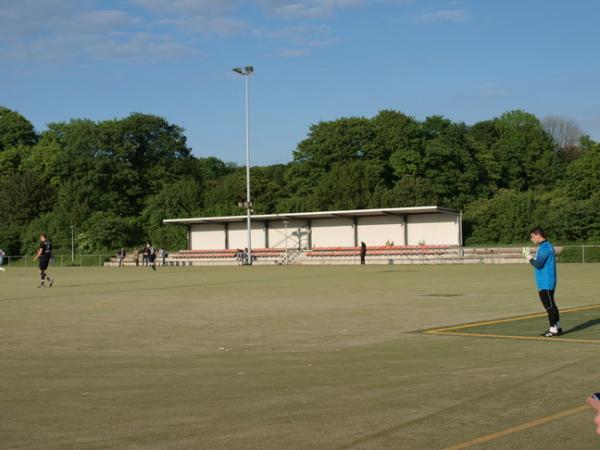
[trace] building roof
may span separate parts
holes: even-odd
[[[450,209],[437,206],[422,206],[420,207],[386,208],[353,210],[331,211],[292,213],[252,215],[252,220],[257,221],[264,221],[309,219],[336,218],[344,217],[348,218],[374,216],[434,213],[457,214],[457,210]],[[173,219],[166,219],[162,222],[169,224],[217,224],[237,222],[242,222],[246,220],[247,215],[240,215],[238,216],[206,217]]]

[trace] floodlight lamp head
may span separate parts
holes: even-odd
[[[232,70],[235,72],[239,74],[244,75],[244,73],[243,69],[239,67],[236,67]]]
[[[254,71],[254,70],[253,66],[246,66],[245,69],[247,75],[248,73],[248,75],[253,73]]]

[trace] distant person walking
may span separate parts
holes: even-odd
[[[51,242],[47,239],[46,235],[42,233],[40,236],[40,245],[38,249],[34,258],[34,261],[39,260],[39,268],[40,272],[41,282],[39,286],[41,288],[45,288],[45,282],[48,282],[48,286],[52,288],[54,280],[49,277],[46,272],[52,256],[52,246]]]
[[[147,266],[148,265],[148,261],[150,245],[148,242],[142,251],[142,262],[143,266]]]
[[[3,264],[3,260],[6,255],[5,253],[1,248],[0,250],[0,271],[5,272],[5,270],[2,266]]]
[[[148,245],[148,254],[147,259],[149,264],[153,271],[156,271],[156,259],[157,253],[155,248],[149,244]]]
[[[367,246],[366,246],[365,242],[361,242],[360,251],[360,257],[361,265],[365,265],[366,263]]]
[[[124,248],[121,248],[119,252],[118,253],[118,266],[120,267],[124,267],[124,261],[126,257],[126,252]]]
[[[242,250],[238,248],[235,252],[234,255],[235,258],[238,263],[238,264],[242,265],[244,256]]]
[[[547,312],[550,328],[541,335],[549,338],[562,335],[562,329],[559,323],[559,311],[554,298],[557,281],[556,261],[554,248],[550,242],[546,240],[546,235],[543,229],[537,227],[530,230],[530,238],[531,242],[539,246],[535,257],[531,256],[528,248],[524,249],[524,253],[528,262],[534,267],[535,277],[539,297],[543,305]]]

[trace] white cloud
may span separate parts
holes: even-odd
[[[216,17],[192,16],[192,17],[169,19],[163,19],[158,23],[165,25],[172,25],[176,27],[180,30],[186,33],[200,33],[225,37],[234,36],[244,31],[249,28],[249,24],[242,20],[234,17]]]
[[[137,6],[163,14],[168,13],[191,14],[203,16],[217,13],[221,14],[225,11],[231,11],[242,5],[253,4],[261,7],[271,14],[286,18],[316,18],[330,15],[337,10],[356,7],[367,3],[367,0],[252,0],[248,1],[236,0],[130,0]]]
[[[311,49],[332,45],[340,41],[338,38],[331,36],[331,27],[324,25],[300,24],[301,25],[287,26],[272,30],[258,29],[254,29],[253,33],[256,37],[281,41],[285,41],[293,47],[284,47],[278,54],[286,58],[305,56],[311,53]]]
[[[144,62],[179,59],[199,54],[198,50],[165,34],[147,33],[147,26],[141,18],[132,16],[125,11],[117,10],[81,9],[89,2],[77,2],[73,0],[47,0],[43,2],[32,0],[24,0],[10,4],[0,3],[0,57],[3,61],[51,64],[61,64],[90,59]]]
[[[69,23],[83,27],[87,29],[94,28],[102,30],[124,27],[141,23],[142,19],[128,16],[128,14],[123,11],[117,10],[96,10],[79,13],[73,16]]]
[[[444,9],[436,11],[430,12],[415,16],[413,16],[413,22],[418,23],[426,24],[430,23],[445,22],[461,22],[467,20],[468,16],[467,11],[463,9]]]
[[[125,37],[125,39],[107,39],[93,42],[85,52],[88,56],[100,59],[125,61],[143,63],[150,63],[159,62],[167,60],[177,60],[198,55],[199,51],[196,49],[179,43],[167,36],[157,36],[147,33],[136,33]]]
[[[270,12],[276,15],[286,18],[316,18],[330,15],[337,10],[357,7],[367,3],[363,0],[305,0],[301,1],[295,0],[263,0],[259,2]]]
[[[321,25],[299,24],[300,25],[288,26],[272,30],[258,29],[253,30],[253,34],[258,37],[274,39],[286,40],[296,45],[303,45],[315,47],[327,45],[338,41],[336,38],[331,37],[331,28],[325,25]]]
[[[302,57],[306,56],[310,54],[310,50],[305,48],[298,48],[296,49],[282,49],[279,53],[281,57],[286,58],[293,58]]]
[[[49,0],[40,2],[35,0],[6,1],[2,0],[0,3],[0,38],[4,36],[14,37],[27,36],[33,34],[42,32],[48,28],[52,28],[55,23],[63,18],[71,15],[73,11],[77,10],[77,3],[73,0]]]
[[[189,14],[204,15],[214,13],[220,13],[231,9],[241,2],[238,0],[131,0],[133,4],[149,10],[163,14],[175,12]]]
[[[513,95],[512,91],[499,87],[491,83],[481,85],[478,92],[480,96],[487,97],[507,97]]]
[[[62,63],[84,58],[108,60],[157,61],[161,59],[174,59],[197,55],[197,40],[190,38],[191,34],[221,37],[228,37],[246,34],[256,38],[273,40],[282,49],[279,54],[286,57],[303,56],[315,48],[335,44],[338,40],[327,25],[315,25],[313,19],[323,18],[343,9],[354,8],[383,1],[405,2],[410,0],[160,0],[121,0],[115,4],[123,9],[102,9],[103,0],[0,0],[0,55],[5,61],[52,62]],[[253,29],[252,24],[240,17],[241,8],[250,5],[279,20],[283,19],[290,25],[266,30]],[[309,21],[313,24],[297,24],[298,20]]]
[[[88,59],[140,63],[154,63],[164,61],[180,60],[184,58],[197,56],[200,52],[195,48],[177,42],[167,36],[157,36],[146,33],[121,34],[117,33],[109,37],[91,33],[78,35],[60,36],[53,36],[46,39],[27,42],[17,42],[8,49],[0,50],[0,58],[17,62],[36,62],[46,64],[68,64],[72,61],[82,62]]]

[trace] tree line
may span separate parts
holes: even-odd
[[[319,210],[438,205],[464,210],[466,244],[522,242],[530,226],[543,225],[556,241],[600,242],[600,144],[582,134],[574,124],[555,117],[542,121],[530,113],[518,110],[470,125],[434,115],[421,121],[397,111],[385,110],[371,118],[353,117],[313,124],[294,151],[291,163],[251,168],[254,211],[258,213],[301,212]],[[82,252],[100,252],[141,245],[148,240],[165,249],[178,249],[187,245],[184,228],[162,224],[163,218],[244,214],[238,203],[245,199],[245,169],[213,157],[204,158],[193,156],[182,128],[156,116],[136,112],[124,118],[97,122],[83,119],[48,124],[45,131],[38,133],[27,119],[15,111],[0,106],[0,247],[12,254],[32,252],[40,232],[47,232],[58,250],[70,250],[71,226],[75,230],[78,246]]]

